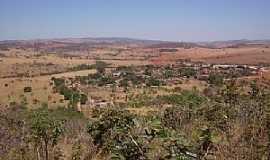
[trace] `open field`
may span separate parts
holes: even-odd
[[[67,105],[67,102],[63,101],[63,96],[59,95],[59,94],[54,92],[52,88],[51,79],[52,77],[59,78],[63,77],[68,78],[73,78],[76,76],[84,76],[86,75],[95,73],[95,70],[85,70],[83,71],[78,71],[62,73],[58,74],[54,74],[47,76],[39,76],[31,78],[0,78],[0,84],[2,84],[0,87],[0,106],[3,106],[8,105],[13,102],[21,103],[22,102],[26,101],[28,106],[32,108],[37,107],[44,103],[48,104],[50,106],[54,107],[59,106],[63,106]],[[24,91],[24,87],[32,87],[32,92],[30,93],[25,93]]]
[[[27,103],[27,104],[30,108],[34,108],[39,106],[43,103],[45,103],[56,106],[60,104],[60,100],[64,98],[57,93],[53,93],[52,87],[50,84],[50,79],[46,78],[47,77],[43,77],[41,78],[34,78],[30,79],[20,78],[14,78],[0,79],[0,84],[1,82],[0,90],[2,91],[0,94],[0,100],[1,106],[9,105],[9,104],[13,102],[20,103]],[[28,87],[31,86],[32,88],[32,92],[30,93],[25,93],[24,91],[24,87]],[[65,105],[65,103],[62,103],[61,105]]]
[[[250,64],[269,63],[270,61],[270,48],[260,47],[258,48],[232,48],[214,49],[202,48],[180,49],[178,47],[178,51],[173,53],[164,53],[158,57],[154,57],[153,60],[156,61],[160,61],[160,62],[164,61],[164,63],[168,63],[179,60],[180,59],[189,59],[192,61],[199,61],[214,64]]]

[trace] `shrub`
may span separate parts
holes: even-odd
[[[100,61],[96,61],[95,67],[98,73],[103,74],[104,73],[106,68],[108,65],[106,62]]]
[[[88,99],[87,95],[83,94],[81,94],[80,100],[81,104],[87,104],[85,103],[89,100]]]
[[[56,87],[57,88],[61,86],[65,85],[65,79],[59,78],[54,78],[53,76],[52,80],[54,83],[54,84]]]
[[[196,76],[196,74],[197,74],[195,69],[191,68],[181,68],[180,70],[179,68],[179,73],[181,77],[185,77],[183,76],[187,77],[187,78]]]
[[[126,133],[134,126],[134,122],[133,120],[134,116],[129,113],[128,111],[117,109],[107,109],[109,110],[99,111],[101,115],[98,117],[101,117],[97,120],[89,123],[87,132],[93,137],[94,141],[94,143],[100,146],[105,145],[110,141],[112,137],[113,131],[117,133]]]
[[[146,81],[146,86],[150,87],[153,86],[158,86],[162,85],[162,82],[159,80],[152,77],[150,78]]]
[[[165,70],[165,71],[163,75],[165,78],[169,78],[173,77],[174,73],[173,70]]]
[[[129,87],[129,81],[128,80],[124,78],[125,79],[120,80],[119,82],[119,86],[125,88]]]
[[[32,92],[32,87],[24,87],[24,91],[25,93],[30,92]]]
[[[182,107],[187,107],[191,108],[196,107],[200,105],[207,100],[206,99],[206,98],[196,93],[194,92],[196,91],[182,91],[181,94],[175,94],[160,96],[156,97],[159,99],[164,103],[170,104],[184,106]]]
[[[189,109],[187,109],[180,107],[170,107],[165,109],[162,121],[165,127],[166,125],[169,128],[176,129],[182,127],[182,126],[190,121],[192,113]]]
[[[215,73],[210,73],[208,80],[208,83],[216,86],[221,86],[222,85],[224,81],[224,77],[222,75]]]
[[[143,141],[139,140],[138,136],[133,134],[132,130],[135,126],[135,116],[128,111],[120,109],[107,109],[103,110],[96,111],[100,114],[99,118],[89,123],[87,131],[91,135],[93,139],[95,144],[100,148],[104,148],[107,152],[111,153],[111,158],[119,159],[121,157],[125,159],[136,160],[145,159],[145,154],[146,150],[143,145]]]
[[[86,70],[92,69],[95,67],[92,65],[85,64],[81,64],[79,65],[74,67],[69,70],[75,71]]]

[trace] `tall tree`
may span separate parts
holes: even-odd
[[[58,139],[63,132],[63,122],[52,117],[49,112],[48,109],[43,108],[33,112],[33,114],[31,114],[31,135],[37,147],[37,154],[40,155],[38,147],[39,149],[40,147],[42,151],[45,155],[45,160],[49,160],[49,146],[53,147],[57,145]]]

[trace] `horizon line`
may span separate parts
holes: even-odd
[[[170,42],[175,42],[179,43],[183,42],[194,43],[199,43],[220,42],[237,41],[270,41],[270,38],[264,39],[251,39],[245,38],[233,39],[215,40],[206,40],[194,41],[176,40],[168,40],[145,38],[140,38],[126,37],[122,36],[124,37],[118,36],[120,37],[114,36],[107,36],[109,37],[103,36],[81,36],[75,37],[77,36],[71,37],[73,36],[67,36],[67,37],[41,38],[33,38],[19,39],[21,38],[15,39],[8,39],[0,40],[0,42],[11,41],[30,41],[47,40],[53,40],[70,39],[125,39],[143,41],[153,41]]]

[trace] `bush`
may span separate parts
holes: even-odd
[[[100,115],[98,120],[89,123],[87,132],[93,137],[94,141],[94,143],[100,146],[104,145],[112,139],[110,139],[113,133],[114,130],[117,134],[119,132],[126,133],[134,126],[134,122],[133,120],[134,116],[129,113],[128,111],[117,109],[109,109],[107,110],[103,110],[99,111]]]
[[[120,80],[119,82],[119,86],[125,88],[129,87],[129,81],[128,80],[124,78],[125,79]]]
[[[162,75],[166,78],[170,78],[174,76],[174,74],[173,70],[165,70],[164,74]]]
[[[115,82],[113,78],[109,76],[104,76],[99,79],[98,80],[97,84],[98,82],[98,86],[102,86],[110,84],[114,84]]]
[[[24,91],[25,93],[30,92],[32,92],[32,87],[24,87]]]
[[[189,122],[191,118],[192,114],[191,110],[180,107],[170,107],[165,109],[162,121],[165,127],[166,125],[169,128],[176,129],[182,127],[183,127],[183,125]]]
[[[180,94],[175,94],[160,96],[156,97],[161,100],[161,102],[169,104],[178,105],[185,107],[193,108],[198,106],[202,104],[202,103],[206,101],[206,98],[196,93],[194,92],[196,91],[182,91],[182,93]]]
[[[153,86],[158,86],[162,85],[162,82],[160,80],[150,77],[152,78],[149,78],[146,82],[146,86],[150,87]]]
[[[223,85],[224,79],[225,78],[221,75],[216,73],[210,73],[208,80],[208,83],[214,85],[219,86]]]
[[[79,65],[74,67],[69,70],[76,71],[85,70],[94,69],[94,65],[82,64]]]
[[[191,68],[181,68],[180,70],[179,68],[179,73],[181,77],[185,77],[183,76],[187,77],[187,78],[196,76],[197,73],[195,69]]]
[[[87,104],[85,103],[89,100],[88,99],[87,95],[83,94],[81,94],[80,100],[81,104]]]
[[[104,73],[106,68],[108,65],[106,62],[100,61],[96,61],[95,67],[98,73],[103,74]]]
[[[118,109],[110,109],[106,110],[99,110],[98,113],[100,114],[99,118],[89,123],[87,131],[92,137],[96,145],[100,148],[104,148],[107,152],[111,153],[111,158],[117,159],[121,158],[133,160],[145,159],[144,156],[146,150],[143,146],[143,142],[138,141],[137,135],[132,135],[131,131],[135,126],[135,117],[129,111]]]
[[[61,86],[65,85],[65,79],[59,78],[54,78],[53,76],[52,80],[54,83],[54,84],[56,87],[57,88]]]

